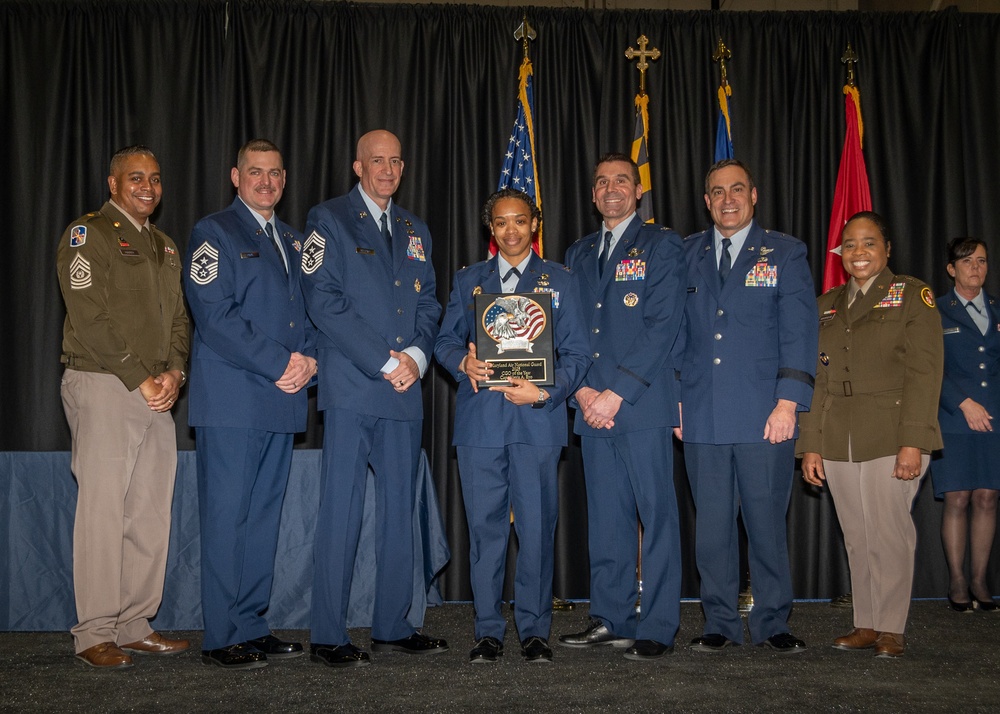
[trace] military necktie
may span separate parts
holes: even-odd
[[[729,248],[730,249],[732,242],[730,238],[722,238],[722,253],[719,265],[719,275],[722,283],[724,283],[731,271],[732,261]]]
[[[287,275],[288,270],[283,253],[278,243],[271,224],[269,222],[265,224],[265,230],[271,243],[272,247],[278,255],[279,259],[284,267]]]
[[[391,233],[388,226],[388,214],[387,211],[382,214],[380,221],[381,225],[381,232],[386,242],[390,258],[392,254],[392,244]]]
[[[603,249],[599,257],[599,276],[603,277],[604,271],[609,259],[611,250],[611,244],[613,237],[612,231],[607,231],[605,234],[603,244]]]

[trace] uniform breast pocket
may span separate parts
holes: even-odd
[[[149,290],[153,283],[150,262],[142,256],[121,256],[113,263],[113,283],[117,289],[131,291]]]
[[[756,328],[771,328],[777,326],[777,292],[775,288],[759,287],[745,289],[739,294],[737,299],[731,302],[731,311],[739,322],[744,325]]]

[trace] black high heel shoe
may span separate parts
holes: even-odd
[[[952,599],[949,593],[948,600],[950,608],[956,612],[961,613],[973,613],[975,606],[970,590],[969,597],[970,595],[970,600],[966,602],[959,602]]]
[[[980,610],[984,612],[989,612],[997,610],[997,605],[993,599],[989,597],[986,601],[980,600],[974,596],[970,589],[970,596],[973,600],[973,604]]]

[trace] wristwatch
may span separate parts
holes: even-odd
[[[543,389],[539,389],[538,396],[536,400],[532,405],[532,409],[539,409],[543,408],[548,400],[548,396]]]

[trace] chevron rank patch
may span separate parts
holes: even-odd
[[[84,245],[86,241],[87,229],[85,225],[77,225],[72,228],[70,234],[70,247],[80,247]]]
[[[90,262],[81,254],[77,254],[72,261],[70,265],[70,287],[74,290],[79,290],[91,287],[92,283],[92,271]]]
[[[215,280],[218,275],[219,261],[219,252],[207,240],[196,250],[192,257],[190,272],[190,277],[192,281],[199,285],[206,285]]]
[[[308,237],[303,245],[302,252],[302,272],[310,275],[314,273],[322,266],[325,253],[325,239],[314,230]]]

